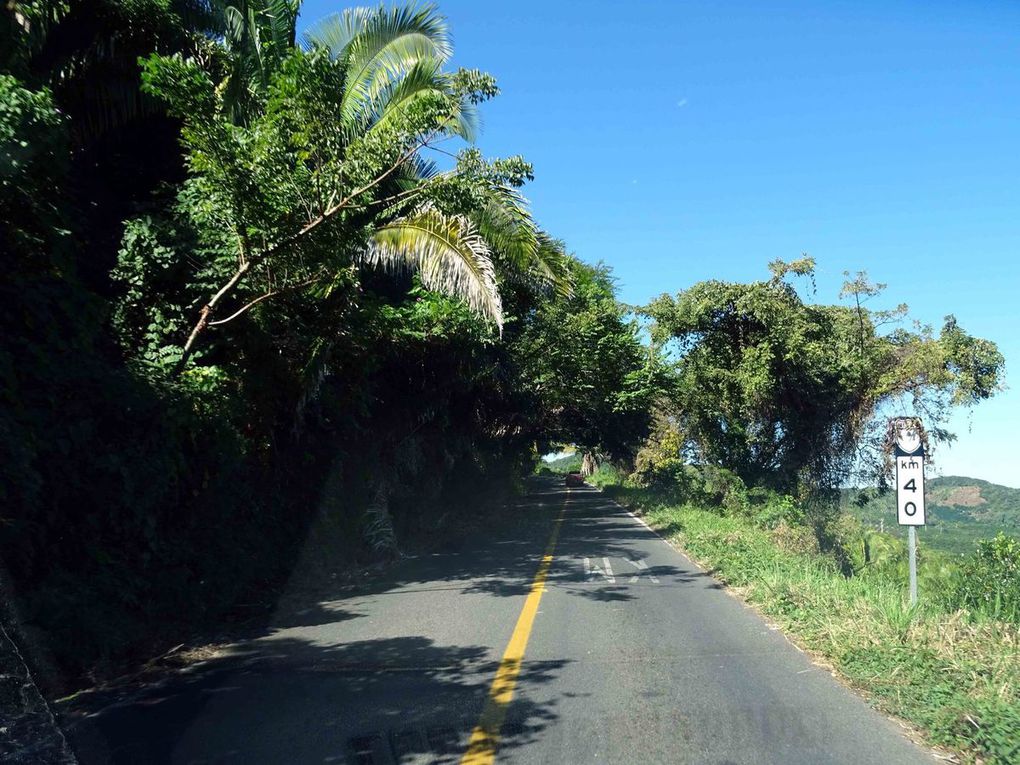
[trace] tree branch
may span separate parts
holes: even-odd
[[[176,374],[180,374],[185,368],[198,337],[210,324],[209,319],[222,297],[235,287],[252,266],[256,265],[303,238],[350,204],[355,198],[378,185],[391,175],[418,150],[427,146],[438,133],[434,132],[414,145],[399,157],[391,166],[370,182],[356,189],[338,202],[330,206],[316,218],[310,221],[294,234],[264,250],[251,256],[241,264],[232,276],[202,308],[199,313],[199,317],[184,346],[181,358],[176,369]]]
[[[312,285],[320,280],[323,276],[319,275],[299,283],[268,292],[254,299],[240,308],[234,313],[228,317],[220,320],[207,322],[207,326],[212,327],[223,325],[242,315],[260,302],[284,293]]]
[[[181,358],[177,366],[176,373],[179,374],[184,370],[192,352],[195,343],[199,335],[208,325],[209,316],[213,313],[217,304],[241,279],[250,268],[252,261],[249,259],[239,265],[234,274],[200,310],[199,319],[189,336],[184,346]]]

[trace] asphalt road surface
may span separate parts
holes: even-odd
[[[590,488],[565,489],[558,480],[538,480],[501,530],[485,539],[463,540],[456,549],[405,560],[368,585],[337,592],[334,599],[308,604],[279,617],[267,635],[240,645],[181,680],[101,710],[92,717],[92,758],[118,763],[350,763],[361,765],[408,763],[727,763],[879,763],[893,765],[936,762],[902,734],[900,727],[874,711],[631,515]]]

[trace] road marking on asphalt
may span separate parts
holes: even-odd
[[[461,761],[461,765],[489,765],[493,762],[508,708],[511,702],[527,645],[544,589],[544,585],[553,559],[553,555],[570,495],[569,491],[553,527],[541,561],[511,637],[504,653],[479,720],[470,737],[468,748]]]
[[[648,568],[647,564],[642,560],[634,559],[628,561],[639,570],[639,573],[634,576],[630,579],[630,583],[637,583],[641,576],[641,572],[647,572]],[[659,579],[650,573],[646,573],[652,583],[657,584],[659,583]]]
[[[600,575],[604,577],[611,584],[615,584],[616,580],[609,562],[608,558],[602,557],[604,569],[592,564],[590,558],[584,557],[584,567],[586,579]]]

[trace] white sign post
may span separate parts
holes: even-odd
[[[897,512],[899,524],[908,526],[909,567],[910,573],[910,602],[913,607],[917,601],[916,535],[916,527],[925,525],[924,456],[924,451],[918,421],[909,419],[904,419],[894,422],[895,434],[894,456],[896,467]]]

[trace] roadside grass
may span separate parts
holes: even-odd
[[[913,609],[906,604],[905,584],[881,572],[867,571],[847,578],[834,561],[812,549],[807,529],[782,525],[772,531],[757,527],[749,519],[723,516],[698,507],[665,503],[648,490],[619,484],[617,477],[606,474],[595,479],[613,499],[633,510],[771,619],[808,650],[828,661],[849,684],[863,691],[877,708],[915,724],[931,743],[955,750],[963,762],[1002,765],[1020,763],[1020,630],[1016,625],[940,608],[937,593],[921,593],[921,602]]]

